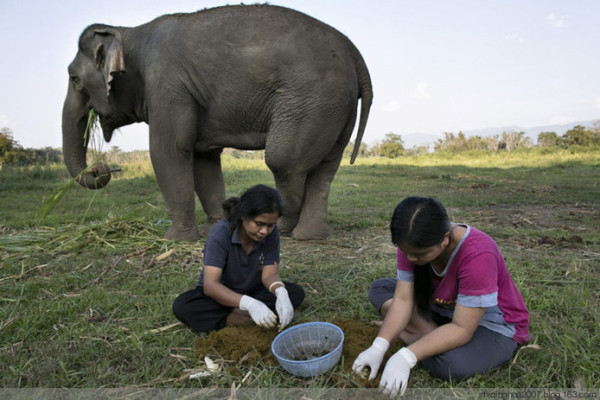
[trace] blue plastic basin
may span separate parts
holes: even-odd
[[[288,328],[276,336],[272,343],[271,350],[281,366],[289,373],[301,377],[312,377],[326,372],[334,367],[341,357],[344,335],[343,331],[335,325],[327,322],[308,322]]]

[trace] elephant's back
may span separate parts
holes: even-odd
[[[189,51],[199,50],[207,52],[228,53],[243,51],[247,57],[253,52],[262,57],[271,54],[280,57],[280,62],[292,58],[296,61],[304,57],[340,57],[346,61],[355,60],[361,57],[354,45],[347,37],[334,28],[306,14],[288,8],[264,4],[266,5],[245,5],[225,6],[202,10],[194,13],[165,15],[151,22],[156,30],[166,38],[171,34],[180,37],[182,31],[186,31],[186,37],[194,38],[191,43],[181,43],[190,47]]]
[[[256,4],[254,5],[230,5],[206,9],[191,13],[184,13],[167,15],[163,17],[178,19],[185,23],[193,24],[201,30],[210,30],[221,33],[254,31],[258,34],[274,34],[269,39],[277,40],[277,34],[296,29],[301,27],[309,31],[316,31],[321,34],[328,32],[338,37],[342,40],[348,40],[341,32],[321,21],[304,13],[286,7],[264,4]]]
[[[332,103],[340,103],[354,110],[359,96],[359,82],[357,66],[364,62],[355,46],[341,33],[328,25],[305,14],[283,7],[264,5],[227,6],[186,14],[173,14],[160,17],[147,25],[152,34],[148,46],[152,48],[146,59],[146,75],[170,77],[170,79],[148,80],[148,85],[159,86],[169,85],[171,93],[191,93],[197,103],[203,105],[214,119],[236,121],[251,118],[254,131],[265,131],[274,112],[296,112],[323,109]]]

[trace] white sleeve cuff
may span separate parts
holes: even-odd
[[[413,352],[408,349],[407,347],[403,347],[399,352],[405,359],[409,364],[412,369],[415,365],[416,365],[417,361],[416,357]]]
[[[372,344],[372,346],[377,348],[381,350],[385,353],[389,348],[390,347],[390,343],[385,339],[382,337],[378,337],[380,336],[376,337]]]

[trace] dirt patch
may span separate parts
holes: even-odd
[[[585,235],[595,234],[600,223],[600,214],[597,203],[570,203],[546,205],[524,203],[522,204],[502,204],[477,207],[448,207],[449,216],[453,222],[464,223],[489,234],[499,243],[516,240],[520,244],[528,247],[547,246],[565,247],[567,245],[576,246],[586,244]],[[321,260],[328,257],[362,260],[377,257],[395,259],[396,249],[390,240],[389,227],[386,225],[359,232],[334,230],[326,241],[295,241],[287,237],[282,237],[282,260],[300,259],[308,260],[317,256]],[[511,233],[509,239],[503,235],[496,235],[497,230],[517,230],[517,235]],[[540,237],[524,236],[526,231],[532,233],[540,230]]]
[[[576,203],[574,204],[559,204],[547,205],[525,204],[495,205],[471,208],[448,208],[449,213],[455,222],[465,222],[476,227],[480,224],[491,224],[497,226],[517,228],[540,229],[559,229],[569,232],[582,233],[594,230],[600,221],[600,215],[596,204]]]
[[[206,356],[224,361],[226,370],[231,376],[240,376],[239,366],[247,365],[255,365],[261,362],[268,365],[277,365],[277,361],[271,352],[271,343],[278,333],[276,329],[266,330],[257,326],[231,326],[220,330],[211,332],[208,336],[197,339],[194,345],[194,352],[201,359]],[[352,364],[358,355],[369,347],[377,335],[378,329],[356,318],[352,319],[338,319],[331,322],[341,328],[344,333],[344,342],[342,350],[343,364],[343,374],[336,374],[331,377],[338,387],[356,387],[357,383],[361,387],[378,387],[378,379],[370,381],[353,373],[351,369]],[[402,343],[398,341],[391,346],[388,356],[393,354],[402,347]],[[380,368],[380,374],[384,368]]]
[[[539,238],[536,243],[539,245],[544,245],[555,246],[560,245],[569,247],[578,244],[584,243],[583,239],[580,236],[576,235],[570,237],[566,237],[562,236],[558,238],[554,238],[546,235]]]
[[[488,183],[475,183],[469,186],[471,187],[469,188],[474,189],[486,189],[492,186]]]

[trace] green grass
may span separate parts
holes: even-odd
[[[240,376],[223,375],[204,381],[178,380],[186,371],[202,364],[192,351],[195,335],[176,322],[169,309],[174,298],[195,284],[201,267],[202,243],[176,243],[161,239],[170,224],[149,161],[118,165],[123,169],[105,189],[93,192],[74,185],[43,220],[36,211],[69,181],[64,166],[1,169],[0,179],[0,387],[55,387],[78,388],[116,387],[189,388],[239,385],[247,374],[243,387],[325,388],[333,384],[329,375],[306,380],[292,378],[276,366],[261,364],[245,368]],[[454,221],[468,223],[491,234],[497,241],[531,312],[531,344],[539,346],[522,348],[513,364],[454,385],[431,378],[419,365],[411,374],[409,387],[501,388],[505,387],[600,388],[600,229],[599,195],[600,151],[540,150],[513,153],[452,155],[437,154],[398,159],[359,159],[355,165],[342,164],[331,188],[329,215],[332,233],[327,241],[297,242],[285,237],[282,243],[282,276],[305,286],[308,296],[300,314],[306,320],[330,320],[357,316],[366,321],[377,317],[367,300],[367,288],[373,279],[394,274],[396,252],[389,240],[388,225],[392,209],[407,195],[435,196],[445,204]],[[223,161],[227,195],[236,195],[255,183],[273,184],[273,178],[262,161],[228,158]],[[198,204],[197,219],[200,224],[205,219]],[[333,374],[343,374],[337,366]]]

